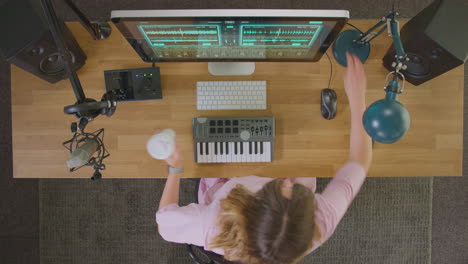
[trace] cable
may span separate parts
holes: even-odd
[[[363,33],[361,30],[352,24],[347,22],[346,24],[354,28],[360,32]]]
[[[331,83],[333,72],[333,64],[328,54],[329,53],[325,53],[326,57],[327,57],[330,64],[330,75],[328,85],[328,87],[326,87],[331,89]]]

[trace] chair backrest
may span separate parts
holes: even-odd
[[[189,255],[196,264],[243,264],[240,262],[234,262],[226,260],[223,256],[210,251],[204,250],[204,248],[202,247],[197,246],[193,245],[187,245],[187,248]]]

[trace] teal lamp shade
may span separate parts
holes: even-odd
[[[371,138],[380,143],[389,144],[396,142],[406,134],[410,126],[410,116],[406,108],[401,103],[397,101],[397,93],[393,92],[387,92],[386,98],[375,102],[367,108],[363,116],[363,124],[366,131]]]
[[[338,63],[339,63],[343,66],[347,67],[346,52],[348,52],[360,58],[361,61],[364,62],[368,59],[370,52],[370,44],[366,43],[360,44],[356,42],[359,40],[362,34],[359,30],[347,30],[340,33],[335,41],[333,45],[333,54]]]

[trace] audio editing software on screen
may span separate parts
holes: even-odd
[[[317,49],[321,43],[316,43],[324,28],[324,23],[320,21],[307,21],[295,23],[254,23],[247,21],[218,21],[196,24],[138,24],[138,29],[146,42],[152,49],[155,56],[161,59],[180,59],[202,58],[233,59],[266,58],[270,59],[293,58],[302,58],[315,51],[310,49],[315,45]]]

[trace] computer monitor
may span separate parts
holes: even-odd
[[[314,62],[318,61],[335,39],[349,18],[349,12],[345,10],[268,10],[260,9],[208,10],[124,10],[112,11],[110,18],[135,50],[145,62],[209,62],[209,73],[216,75],[245,75],[253,73],[255,67],[254,62]]]

